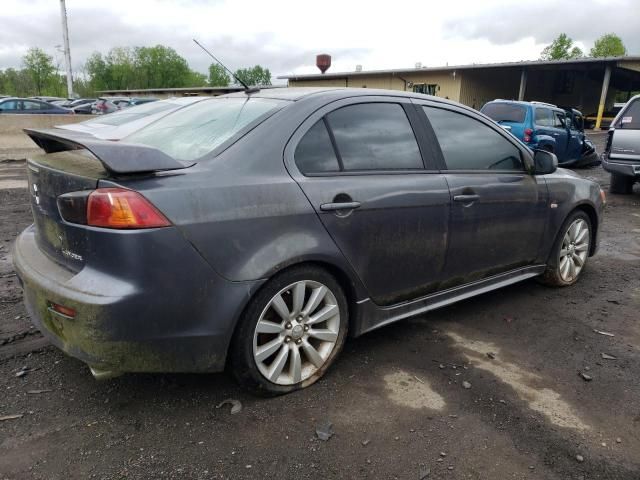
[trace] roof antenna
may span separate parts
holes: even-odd
[[[246,94],[254,93],[260,91],[260,87],[250,87],[243,81],[234,73],[229,69],[209,51],[200,43],[195,39],[192,40],[213,59],[217,63],[223,67],[237,82],[243,86],[245,90],[244,90]]]

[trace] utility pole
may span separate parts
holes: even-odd
[[[68,98],[73,98],[73,83],[71,63],[71,59],[69,41],[68,27],[67,22],[67,14],[66,9],[65,0],[60,0],[61,15],[62,21],[62,26],[63,40],[66,71],[67,88]]]

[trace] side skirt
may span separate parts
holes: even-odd
[[[537,276],[545,272],[546,265],[536,265],[521,268],[446,290],[413,300],[392,306],[381,307],[377,305],[369,298],[362,300],[358,302],[359,322],[352,335],[357,336],[397,321],[433,310],[494,290]]]

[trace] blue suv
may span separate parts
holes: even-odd
[[[583,115],[577,110],[570,108],[562,108],[548,103],[505,100],[495,100],[487,103],[482,107],[481,112],[495,121],[532,149],[542,149],[552,152],[557,156],[559,165],[566,166],[584,166],[597,163],[597,157],[592,142],[585,137]]]

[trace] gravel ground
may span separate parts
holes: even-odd
[[[576,286],[560,290],[546,288],[531,280],[448,307],[349,341],[338,363],[324,379],[310,389],[274,399],[257,399],[243,393],[226,375],[128,375],[105,382],[94,381],[85,365],[53,348],[29,325],[8,250],[17,233],[31,222],[24,177],[24,162],[0,162],[0,416],[19,415],[16,419],[0,420],[0,479],[294,478],[503,479],[640,479],[640,188],[631,196],[610,195],[600,248]],[[609,177],[599,167],[578,172],[607,186]],[[317,439],[316,427],[331,421],[334,434],[327,442]],[[242,401],[243,411],[231,416],[229,406],[216,407],[228,397]],[[601,145],[603,134],[592,136]],[[25,376],[15,374],[28,367]]]

